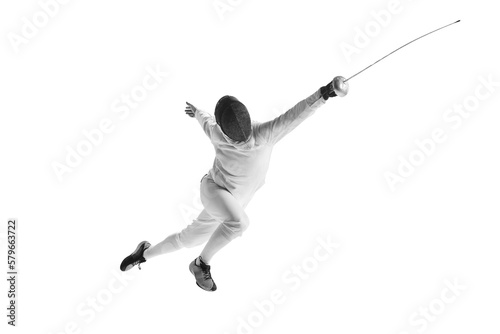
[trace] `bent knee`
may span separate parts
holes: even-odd
[[[243,216],[234,217],[227,219],[223,222],[223,225],[228,229],[230,233],[237,235],[235,236],[239,236],[245,231],[246,231],[249,226],[250,222],[247,216],[245,215],[241,215]]]
[[[239,226],[240,234],[247,230],[247,227],[248,229],[250,223],[248,217],[244,217],[244,218],[239,220]]]

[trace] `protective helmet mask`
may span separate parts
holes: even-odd
[[[215,108],[215,115],[216,121],[225,135],[236,142],[246,142],[251,135],[252,130],[251,127],[251,119],[247,109],[244,104],[234,97],[226,95],[219,100]]]

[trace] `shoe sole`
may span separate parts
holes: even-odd
[[[202,290],[210,292],[215,291],[216,291],[217,287],[216,288],[215,281],[213,286],[212,289],[208,290],[199,285],[198,282],[196,282],[197,286],[201,288]]]
[[[140,242],[134,251],[128,256],[132,256],[136,254],[140,249],[143,244],[144,246],[144,250],[150,247],[152,245],[149,242],[145,241],[141,242]],[[134,267],[134,265],[130,265],[132,264],[128,265],[123,271],[127,271]]]

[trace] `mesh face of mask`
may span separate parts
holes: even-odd
[[[246,141],[249,137],[251,133],[251,119],[246,106],[234,97],[232,96],[223,96],[218,102],[215,109],[215,116],[217,124],[220,126],[225,135],[233,140],[241,142],[242,141]]]

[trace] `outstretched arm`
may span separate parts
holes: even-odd
[[[338,83],[335,85],[335,80],[322,87],[310,96],[296,104],[296,105],[281,115],[270,121],[260,124],[260,134],[266,139],[268,143],[275,144],[294,129],[307,118],[311,116],[318,108],[325,104],[329,97],[334,97],[338,95],[343,96],[347,93],[348,87],[338,87]]]
[[[293,107],[284,113],[272,120],[261,124],[259,131],[269,144],[275,144],[294,129],[307,118],[311,116],[317,109],[325,103],[325,101],[318,90],[307,98],[299,102]]]
[[[187,106],[185,112],[188,116],[192,117],[196,117],[202,128],[208,137],[211,138],[212,136],[212,131],[214,127],[216,124],[215,118],[211,115],[208,113],[196,108],[196,107],[191,104],[187,102],[186,101]]]

